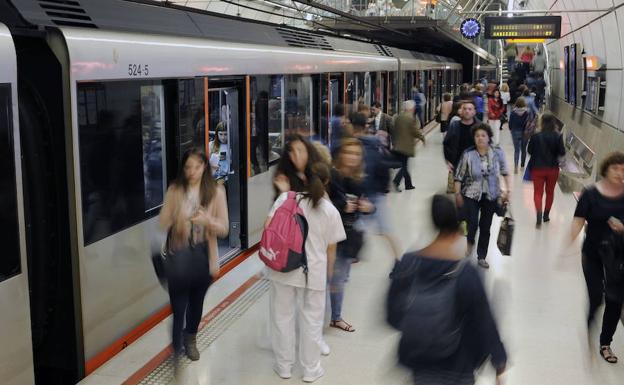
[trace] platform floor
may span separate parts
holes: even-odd
[[[622,360],[614,366],[605,362],[598,355],[598,330],[592,330],[589,347],[585,324],[586,294],[580,264],[580,242],[565,251],[561,246],[569,228],[575,205],[574,196],[562,194],[558,187],[550,222],[537,231],[534,227],[534,211],[532,197],[532,185],[522,182],[521,175],[514,175],[512,206],[516,227],[512,256],[502,256],[495,245],[500,219],[495,217],[488,258],[491,268],[487,271],[481,270],[510,360],[504,383],[510,385],[575,385],[604,384],[621,385],[624,381],[624,335],[619,327],[612,346]],[[390,250],[382,237],[368,236],[361,262],[353,266],[345,297],[343,315],[357,330],[352,334],[331,328],[325,329],[325,338],[332,350],[330,355],[321,359],[327,374],[315,383],[321,384],[368,384],[401,385],[410,383],[409,373],[396,365],[396,347],[399,335],[384,322],[384,301],[389,282],[388,275],[393,263]],[[142,380],[140,384],[238,385],[301,384],[301,369],[296,367],[290,380],[281,380],[272,370],[273,357],[269,347],[268,324],[268,282],[260,278],[240,298],[208,325],[201,337],[202,356],[200,361],[186,364],[176,383],[172,378],[171,363],[167,361]],[[434,237],[429,224],[428,196],[445,190],[446,172],[441,149],[442,136],[437,130],[428,135],[426,146],[419,145],[416,157],[409,163],[416,190],[389,194],[394,230],[403,250],[415,249],[425,245]],[[501,133],[502,142],[508,161],[512,164],[513,149],[509,130]],[[494,384],[493,371],[489,365],[480,372],[477,385]],[[106,383],[103,375],[97,383]]]

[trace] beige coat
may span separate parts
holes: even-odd
[[[414,118],[414,116],[408,113],[401,113],[395,120],[392,132],[392,136],[393,150],[404,155],[411,157],[415,155],[416,138],[424,142],[425,139],[420,128],[419,120]]]

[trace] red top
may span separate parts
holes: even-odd
[[[521,55],[520,60],[523,62],[527,63],[531,63],[533,59],[534,55],[532,52],[523,52]]]
[[[504,110],[504,106],[502,100],[499,99],[498,103],[495,98],[488,98],[488,119],[493,120],[500,120],[502,114]]]

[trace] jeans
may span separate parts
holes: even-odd
[[[479,259],[485,259],[487,255],[490,236],[490,228],[492,223],[492,219],[496,208],[496,201],[489,201],[484,193],[479,201],[463,196],[464,203],[464,207],[463,211],[468,225],[468,229],[467,240],[470,245],[474,245],[476,236],[477,229],[479,229],[479,238],[477,248],[477,255]]]
[[[501,121],[500,119],[498,120],[489,120],[489,123],[491,127],[493,133],[493,137],[492,140],[495,145],[499,145],[500,141],[500,133]]]
[[[514,147],[514,166],[518,167],[519,160],[521,160],[520,164],[522,168],[525,166],[527,150],[528,140],[524,139],[523,132],[512,131],[512,136]]]
[[[193,249],[188,248],[176,251],[167,261],[168,289],[173,316],[172,344],[176,354],[181,351],[183,343],[183,330],[190,334],[197,333],[202,314],[204,298],[212,280],[210,275],[206,243],[197,244]]]
[[[409,156],[396,152],[395,154],[397,158],[401,163],[401,167],[396,175],[394,179],[394,183],[397,187],[401,183],[401,179],[405,178],[405,188],[413,187],[411,177],[408,170],[408,164]]]
[[[531,171],[531,175],[534,188],[534,203],[537,212],[542,213],[542,199],[545,186],[546,196],[546,200],[544,210],[544,212],[549,213],[551,209],[554,199],[554,191],[559,174],[559,168],[533,168]]]
[[[352,258],[338,255],[335,262],[333,274],[330,280],[330,284],[329,288],[330,292],[331,310],[331,321],[338,321],[342,319],[341,314],[344,297],[345,286],[348,280],[352,262]]]
[[[595,314],[602,302],[604,292],[605,280],[604,267],[601,259],[597,256],[590,256],[583,254],[582,259],[582,263],[583,271],[586,282],[589,298],[589,303],[588,326],[593,322]],[[600,345],[610,345],[619,321],[622,309],[622,303],[605,298],[605,308],[603,316],[602,329],[600,336]]]
[[[507,58],[507,63],[508,71],[510,74],[514,71],[515,63],[516,58],[512,56],[508,57]]]

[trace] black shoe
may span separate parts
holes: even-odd
[[[189,334],[185,333],[184,338],[184,349],[186,355],[190,360],[195,361],[199,360],[200,354],[197,348],[196,343],[196,334]]]
[[[537,229],[541,228],[542,222],[542,214],[541,212],[537,212],[536,221],[536,227]]]
[[[549,214],[549,212],[545,212],[543,216],[543,222],[545,223],[550,221]]]
[[[405,190],[411,190],[415,189],[415,186],[411,185],[413,186],[409,186],[405,187]]]
[[[394,187],[396,192],[400,192],[402,191],[399,186],[399,183],[393,183]]]

